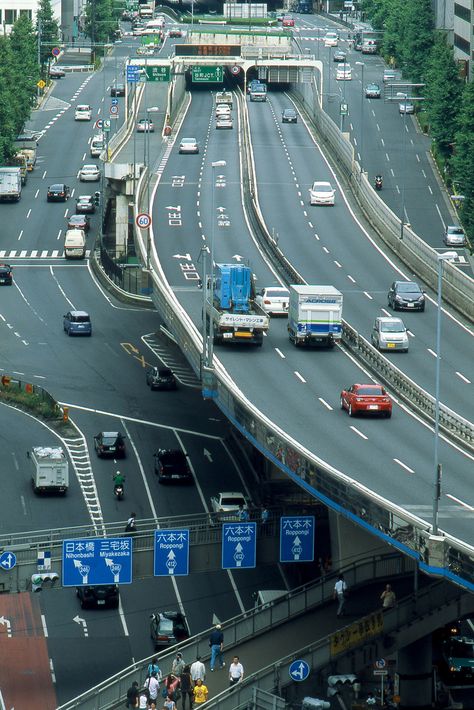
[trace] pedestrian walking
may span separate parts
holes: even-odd
[[[131,512],[128,520],[126,525],[125,532],[130,533],[135,533],[137,532],[136,523],[136,514],[135,512]]]
[[[144,710],[149,707],[148,706],[148,702],[149,698],[147,689],[142,689],[139,694],[139,698],[138,705],[139,710]]]
[[[186,710],[186,704],[189,703],[189,710],[191,710],[193,703],[194,696],[193,691],[193,681],[191,675],[191,670],[189,665],[186,665],[183,670],[180,676],[180,686],[182,701],[182,710]]]
[[[200,678],[204,683],[206,674],[205,668],[205,664],[201,660],[201,656],[197,656],[196,661],[194,661],[190,668],[191,678],[194,684]]]
[[[377,701],[372,692],[369,692],[366,701],[366,705],[367,707],[371,707],[375,706]]]
[[[240,522],[248,522],[249,518],[249,514],[247,508],[240,504],[238,514],[238,518]]]
[[[267,508],[265,507],[264,507],[261,512],[261,516],[260,517],[262,526],[266,526],[269,520],[269,512]]]
[[[347,585],[344,579],[343,574],[340,574],[336,582],[334,587],[333,598],[338,601],[337,617],[343,616],[346,596],[347,594]]]
[[[130,687],[127,691],[126,702],[126,708],[134,708],[138,707],[139,693],[139,685],[137,681],[133,681],[132,685]]]
[[[180,680],[177,676],[170,672],[164,681],[164,686],[162,691],[163,697],[167,697],[175,701],[179,698],[179,690]]]
[[[198,705],[203,704],[207,700],[208,696],[208,688],[204,685],[202,680],[198,679],[195,686],[193,690],[194,698],[194,702]]]
[[[223,646],[224,638],[221,625],[217,624],[211,633],[209,639],[209,645],[211,649],[211,654],[210,669],[212,673],[218,660],[221,670],[225,665],[223,658]]]
[[[159,691],[159,680],[158,682],[156,671],[152,671],[151,675],[147,678],[145,682],[145,686],[148,690],[149,696],[149,704],[153,701],[156,703],[158,697]]]
[[[173,660],[172,664],[171,673],[177,677],[180,677],[183,670],[186,665],[181,652],[178,652]]]
[[[162,676],[162,673],[157,662],[157,658],[156,657],[151,660],[151,661],[148,667],[147,672],[147,676],[149,677],[154,671],[158,680],[161,680]]]
[[[385,611],[395,607],[396,603],[396,597],[395,593],[392,589],[390,584],[387,584],[385,588],[380,597],[380,599],[382,602],[382,610]]]
[[[229,681],[230,686],[235,685],[243,680],[244,672],[243,666],[241,664],[238,656],[234,656],[232,662],[229,666]]]

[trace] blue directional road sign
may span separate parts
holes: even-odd
[[[127,82],[132,83],[137,83],[139,80],[140,74],[139,69],[140,71],[140,67],[137,65],[127,65],[126,70],[126,74]]]
[[[117,584],[130,584],[132,580],[132,555],[133,545],[131,537],[122,537],[118,538],[94,538],[63,540],[63,576],[62,583],[64,587],[73,586]]]
[[[113,106],[117,106],[118,104],[118,99],[116,98],[112,98],[111,101],[111,105]]]
[[[314,560],[314,543],[315,521],[314,516],[283,516],[280,520],[280,562],[305,562]]]
[[[222,526],[222,569],[234,569],[255,568],[256,564],[256,523],[236,521],[232,523],[224,523]]]
[[[290,665],[289,672],[290,678],[295,681],[301,682],[307,679],[308,675],[309,677],[310,669],[309,664],[303,660],[296,660]]]
[[[0,555],[0,567],[7,571],[15,567],[16,563],[16,556],[13,552],[5,551]]]
[[[189,530],[184,529],[168,530],[170,529],[155,531],[154,562],[154,576],[184,576],[189,574]]]

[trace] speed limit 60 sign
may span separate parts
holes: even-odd
[[[150,227],[151,223],[151,218],[149,214],[145,213],[141,213],[137,215],[136,220],[136,225],[141,229],[146,229]]]

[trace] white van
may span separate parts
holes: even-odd
[[[65,258],[79,258],[81,259],[85,257],[86,245],[86,236],[84,231],[80,229],[71,229],[66,231],[64,246],[64,252]]]
[[[75,110],[74,119],[77,121],[90,121],[92,117],[92,110],[90,105],[77,105]]]
[[[90,148],[90,155],[95,158],[100,156],[105,147],[105,138],[103,134],[98,134],[92,137]]]

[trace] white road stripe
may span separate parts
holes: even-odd
[[[330,411],[333,411],[333,407],[330,406],[323,398],[319,397],[318,396],[319,401]]]
[[[446,494],[446,498],[447,497],[454,501],[458,503],[462,506],[471,511],[474,511],[474,507],[473,507],[454,496],[450,494]]]
[[[470,384],[471,384],[471,381],[467,378],[461,373],[458,371],[456,371],[456,373],[465,383]]]
[[[298,371],[294,371],[294,374],[299,378],[301,382],[306,383],[306,381]]]
[[[351,425],[350,428],[352,430],[363,439],[368,441],[368,437],[355,427],[356,426]]]
[[[279,348],[275,348],[275,350],[279,356],[283,359],[286,359],[286,357],[281,351]]]
[[[410,473],[414,474],[414,470],[412,469],[397,458],[392,459],[403,468]]]

